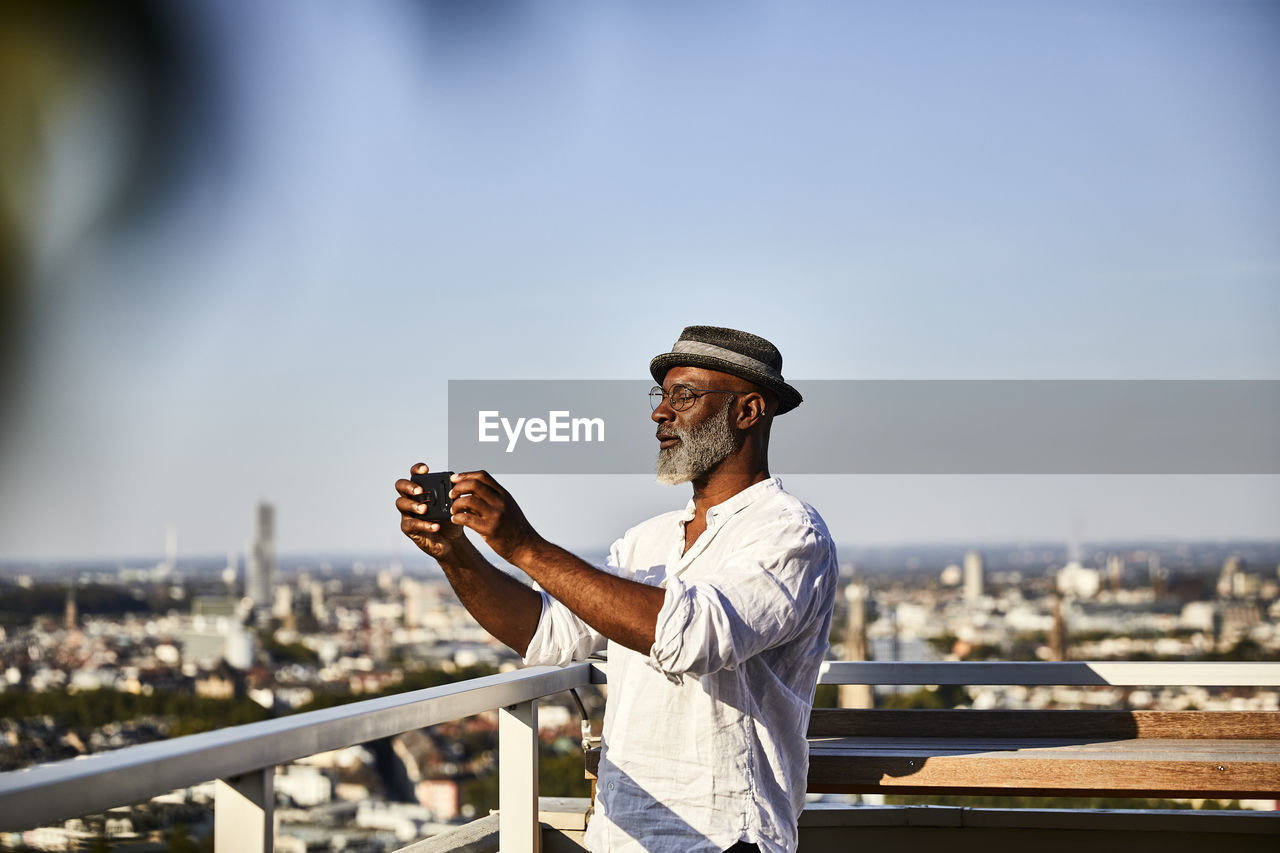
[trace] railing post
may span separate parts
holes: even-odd
[[[502,708],[499,712],[499,842],[502,853],[539,853],[541,840],[538,819],[538,744],[537,701],[533,700]]]
[[[215,787],[215,853],[271,853],[274,845],[274,766],[217,781]]]

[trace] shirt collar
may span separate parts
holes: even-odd
[[[749,486],[719,504],[709,508],[707,515],[709,528],[715,522],[723,521],[757,500],[780,491],[782,487],[781,480],[775,476]],[[695,503],[690,497],[680,521],[684,522],[691,521],[695,516]]]
[[[699,556],[707,549],[729,518],[753,503],[781,490],[781,481],[775,477],[754,484],[708,509],[706,529],[689,549],[685,551],[685,524],[694,518],[694,501],[690,499],[680,520],[673,530],[672,553],[668,566],[668,576],[679,576]]]

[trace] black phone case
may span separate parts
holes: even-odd
[[[454,472],[446,471],[421,474],[411,474],[411,481],[423,487],[423,492],[416,500],[427,504],[427,511],[417,515],[422,519],[434,521],[448,521],[452,513],[452,500],[447,496],[453,484],[449,481]]]

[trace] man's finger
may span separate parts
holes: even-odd
[[[396,500],[395,507],[403,514],[407,514],[420,515],[427,511],[427,505],[413,496],[402,496]]]
[[[429,472],[429,468],[425,463],[420,462],[410,467],[411,474],[424,474]]]
[[[483,516],[470,512],[458,512],[456,507],[450,520],[455,526],[470,529],[487,541],[493,527],[491,520]]]
[[[421,495],[423,488],[410,480],[404,479],[398,479],[395,485],[397,492],[402,495],[409,496]]]
[[[473,516],[479,518],[492,518],[495,513],[496,506],[482,495],[471,493],[454,499],[452,505],[452,511],[455,516]]]
[[[440,526],[437,522],[425,520],[412,515],[402,515],[401,528],[402,532],[409,535],[434,535],[439,532]]]
[[[455,501],[467,495],[476,495],[492,506],[502,505],[508,497],[505,492],[489,484],[479,480],[468,480],[463,483],[455,483],[450,493],[454,497]]]
[[[484,484],[505,497],[508,492],[485,470],[455,473],[453,480],[455,488],[461,487],[461,491],[470,491],[475,489],[477,484]]]

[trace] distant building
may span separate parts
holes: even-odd
[[[408,578],[401,580],[401,589],[404,599],[403,621],[406,628],[416,628],[420,626],[422,621],[422,615],[426,607],[425,585]]]
[[[309,585],[312,615],[319,622],[323,624],[327,617],[327,611],[325,605],[325,601],[324,584],[319,581],[311,581]]]
[[[1183,605],[1179,619],[1179,628],[1200,631],[1217,636],[1221,626],[1221,618],[1220,605],[1214,602],[1204,601],[1193,601]]]
[[[232,550],[228,552],[226,566],[223,570],[221,578],[229,593],[234,594],[239,572],[239,556],[236,551]]]
[[[274,509],[272,504],[261,502],[256,507],[253,538],[250,545],[246,571],[246,596],[251,599],[254,609],[271,607],[276,565]]]
[[[1083,567],[1078,561],[1073,560],[1057,572],[1057,589],[1061,595],[1087,599],[1095,597],[1099,592],[1102,582],[1101,573],[1097,570]]]
[[[1057,661],[1068,661],[1068,642],[1067,629],[1062,607],[1062,596],[1059,594],[1054,596],[1053,603],[1053,625],[1049,637],[1050,659]]]
[[[1155,598],[1159,599],[1167,593],[1167,584],[1168,570],[1161,567],[1159,555],[1153,552],[1148,559],[1148,571],[1149,581]]]
[[[856,579],[845,587],[845,596],[848,603],[848,618],[843,643],[843,656],[846,661],[863,661],[868,659],[868,649],[866,629],[866,618],[868,591],[866,584]],[[844,708],[874,708],[874,699],[871,685],[863,684],[843,684],[838,687],[838,706]]]
[[[195,679],[195,694],[200,697],[218,699],[230,699],[235,697],[237,687],[233,671],[229,667],[223,666],[211,672],[207,676]]]
[[[1123,587],[1123,580],[1125,568],[1125,562],[1124,557],[1118,554],[1113,554],[1108,557],[1107,564],[1107,573],[1111,591],[1114,595],[1120,593]]]
[[[1244,562],[1240,557],[1232,555],[1225,560],[1218,580],[1217,591],[1219,596],[1225,598],[1243,596],[1245,587]]]
[[[419,803],[430,811],[435,820],[453,820],[460,814],[460,796],[458,783],[450,779],[423,779],[415,784],[415,795]]]
[[[224,659],[232,667],[238,670],[247,670],[252,666],[256,658],[257,650],[257,644],[256,637],[237,623],[233,622],[226,626]]]
[[[165,561],[158,567],[158,575],[162,578],[171,577],[177,570],[177,529],[175,524],[169,523],[166,527]]]
[[[969,550],[964,557],[964,596],[966,600],[972,601],[981,598],[984,594],[984,566],[982,554],[976,550]]]
[[[203,595],[192,596],[191,605],[191,612],[194,617],[201,617],[209,624],[216,624],[220,621],[230,620],[238,617],[238,600],[229,596]]]
[[[78,622],[78,614],[75,596],[75,586],[73,582],[72,584],[68,586],[64,612],[64,628],[69,631],[76,629]]]
[[[274,600],[272,608],[272,616],[282,621],[287,621],[294,615],[293,602],[293,588],[287,583],[275,588]]]
[[[333,781],[318,767],[303,765],[290,764],[278,768],[273,780],[275,791],[286,796],[293,805],[300,807],[310,807],[329,802],[333,799]]]

